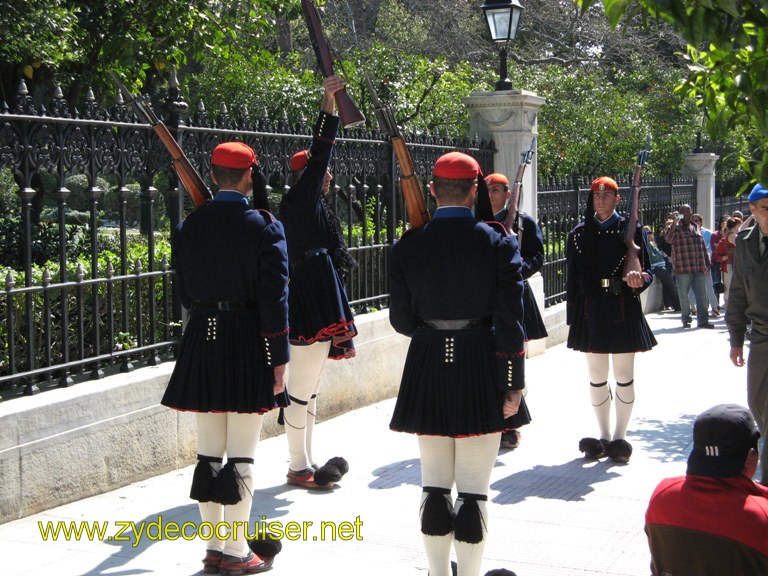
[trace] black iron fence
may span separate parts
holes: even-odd
[[[545,253],[545,263],[542,270],[545,292],[545,305],[550,306],[565,300],[565,254],[567,234],[583,219],[587,196],[593,177],[574,176],[567,180],[539,182],[537,199],[538,219],[544,239]],[[677,178],[670,175],[662,178],[643,178],[639,205],[641,223],[649,225],[655,230],[663,223],[663,219],[672,207],[688,204],[696,210],[696,184],[691,178]],[[619,213],[626,209],[626,201],[631,185],[631,175],[615,178],[620,187],[619,193],[621,198],[618,208]]]
[[[171,230],[191,207],[170,168],[170,157],[149,127],[137,124],[130,108],[119,97],[113,106],[101,107],[91,95],[76,110],[58,94],[45,109],[36,107],[22,82],[13,103],[0,102],[0,207],[4,212],[0,225],[0,268],[4,282],[0,303],[0,396],[5,399],[51,387],[68,386],[82,379],[97,379],[114,371],[129,371],[136,365],[155,364],[172,356],[180,333],[182,310],[173,295],[173,272],[168,239]],[[389,248],[403,229],[404,209],[397,187],[397,165],[390,146],[376,134],[357,129],[343,133],[334,152],[332,200],[346,229],[347,241],[360,265],[348,278],[351,303],[358,314],[386,306],[388,294],[386,271]],[[251,117],[244,109],[236,118],[225,111],[213,118],[201,107],[187,119],[177,86],[171,86],[167,99],[156,104],[193,165],[206,177],[210,171],[210,151],[221,141],[241,139],[256,149],[269,183],[273,208],[286,188],[290,154],[309,145],[310,124]],[[407,137],[417,174],[428,175],[436,158],[449,149],[463,149],[477,157],[486,172],[492,168],[493,144],[410,133]]]

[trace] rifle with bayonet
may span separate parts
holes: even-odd
[[[114,72],[110,71],[113,79],[119,88],[126,103],[131,105],[137,117],[151,126],[161,142],[169,153],[172,159],[172,166],[180,181],[196,208],[204,205],[212,199],[213,195],[197,171],[191,164],[176,140],[165,125],[155,114],[150,107],[149,100],[146,96],[134,96],[130,91],[120,80]]]
[[[642,172],[647,163],[650,153],[651,137],[648,135],[645,147],[639,154],[635,170],[633,175],[630,193],[627,206],[628,218],[628,222],[625,231],[625,236],[626,252],[623,273],[623,278],[627,277],[628,272],[635,271],[641,272],[642,268],[639,257],[640,249],[635,242],[635,236],[637,224],[639,220],[639,198]]]
[[[414,229],[423,227],[430,219],[430,215],[427,209],[422,189],[415,172],[414,165],[405,141],[401,134],[394,117],[394,112],[391,106],[382,104],[370,79],[366,74],[366,79],[374,108],[374,113],[381,131],[391,144],[402,174],[399,184],[409,219],[410,228]]]
[[[528,150],[521,153],[521,160],[511,189],[511,193],[507,205],[507,214],[503,223],[504,227],[511,232],[513,229],[513,225],[518,215],[521,193],[523,177],[527,166],[531,164],[536,148],[536,143],[537,139],[535,135]],[[522,238],[523,228],[520,221],[518,223],[518,243],[522,244]]]
[[[302,8],[308,28],[310,41],[315,52],[320,70],[323,76],[327,77],[334,74],[333,63],[330,48],[324,33],[319,13],[313,0],[301,0]],[[342,125],[346,128],[365,123],[365,117],[347,92],[343,88],[335,93],[335,99]]]

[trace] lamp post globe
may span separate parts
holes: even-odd
[[[485,4],[481,7],[484,12],[491,38],[494,42],[503,43],[500,53],[499,79],[495,86],[495,91],[512,90],[512,84],[508,78],[507,63],[507,49],[509,41],[515,39],[520,23],[520,18],[523,8],[518,0],[486,0]]]

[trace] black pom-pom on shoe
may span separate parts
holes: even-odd
[[[608,440],[600,440],[586,436],[579,441],[579,451],[584,453],[585,458],[595,460],[606,456],[606,450],[609,444]]]
[[[263,559],[272,558],[281,552],[282,548],[282,541],[274,534],[267,532],[266,534],[258,536],[258,537],[248,541],[248,545],[251,551],[261,558]]]
[[[324,486],[338,482],[343,476],[339,470],[333,465],[326,464],[317,469],[314,473],[314,480],[319,486]]]
[[[609,443],[606,450],[608,457],[613,461],[619,463],[628,463],[629,460],[632,454],[632,447],[630,443],[623,439],[618,439]]]
[[[515,576],[517,575],[513,572],[509,570],[501,568],[502,569],[495,569],[490,571],[485,574],[485,576]]]
[[[331,465],[336,467],[342,475],[342,476],[346,474],[349,470],[349,465],[347,461],[342,457],[337,457],[330,458],[326,464],[327,465]]]

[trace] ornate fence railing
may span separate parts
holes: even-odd
[[[182,310],[173,294],[173,270],[168,240],[170,231],[191,207],[170,168],[170,158],[149,126],[137,124],[131,110],[119,98],[113,106],[101,107],[91,95],[76,111],[58,94],[45,108],[35,106],[23,83],[11,104],[0,102],[0,207],[5,212],[0,223],[0,268],[3,284],[0,296],[0,398],[5,399],[87,379],[97,379],[110,372],[129,371],[136,365],[154,364],[172,356],[180,333]],[[351,273],[348,284],[351,303],[358,313],[387,306],[388,291],[386,269],[389,249],[403,228],[404,208],[397,186],[398,168],[390,146],[378,134],[356,129],[338,138],[332,166],[335,179],[331,199],[346,229],[347,241],[360,266]],[[212,119],[201,107],[183,123],[178,88],[171,85],[167,100],[156,104],[193,165],[207,179],[211,151],[221,140],[243,140],[256,150],[268,180],[274,209],[286,187],[289,157],[309,144],[311,125],[251,117],[244,111],[236,118],[225,112]],[[449,149],[464,149],[478,158],[485,171],[492,168],[493,144],[410,133],[407,137],[417,174],[428,175],[436,158]]]

